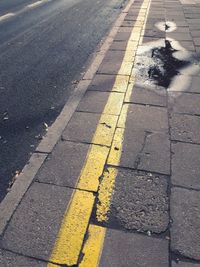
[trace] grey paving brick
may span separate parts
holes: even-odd
[[[172,145],[172,183],[176,185],[184,186],[189,188],[200,189],[200,145],[189,144],[185,143],[176,143]]]
[[[200,267],[200,264],[187,261],[187,262],[178,261],[177,263],[173,261],[172,263],[172,267]]]
[[[172,109],[175,113],[184,113],[194,115],[192,114],[200,115],[200,104],[199,106],[200,100],[200,95],[198,94],[183,93],[175,92],[170,92],[170,105]]]
[[[139,103],[151,105],[161,106],[165,107],[167,103],[167,101],[166,90],[163,88],[149,85],[149,86],[146,85],[141,83],[137,83],[139,84],[134,85],[130,99],[130,102],[135,103]]]
[[[114,50],[125,51],[127,47],[127,41],[114,41],[110,47],[110,50]],[[135,47],[137,46],[137,42],[132,41]],[[133,50],[133,51],[137,49],[136,48],[134,49]]]
[[[174,32],[168,32],[170,33],[166,33],[166,38],[171,38],[176,40],[177,41],[192,41],[192,37],[191,37],[190,33],[184,32],[180,33]]]
[[[62,136],[65,140],[78,141],[84,142],[91,143],[93,137],[100,119],[101,115],[99,114],[88,113],[82,112],[75,112],[67,126],[65,130],[63,131]]]
[[[71,189],[46,184],[34,183],[27,192],[10,222],[6,230],[2,240],[2,246],[5,248],[21,254],[38,258],[45,260],[48,260],[51,254],[62,220],[68,203],[72,193]]]
[[[152,232],[159,233],[165,231],[168,226],[169,219],[168,208],[167,185],[167,180],[163,176],[155,175],[150,173],[136,172],[137,171],[119,169],[118,172],[115,183],[114,193],[112,197],[109,213],[109,221],[117,223],[121,227],[125,229],[132,230],[136,230],[144,232],[148,230]]]
[[[166,240],[158,239],[153,238],[131,233],[127,233],[108,229],[105,239],[104,247],[101,258],[99,266],[102,267],[137,267],[168,267],[168,243]]]
[[[89,86],[88,90],[107,91],[112,91],[112,90],[116,77],[115,75],[111,75],[97,74],[92,81],[90,86]]]
[[[21,256],[17,254],[7,251],[3,250],[0,250],[0,266],[3,267],[26,267],[30,266],[35,267],[46,267],[47,265],[46,263],[41,261],[30,258],[23,256]]]
[[[128,110],[128,115],[126,124],[129,128],[129,126],[133,129],[143,130],[147,131],[151,131],[168,132],[168,120],[167,109],[165,108],[158,107],[144,106],[140,105],[130,104]]]
[[[171,84],[168,90],[171,91],[179,91],[193,93],[200,93],[200,78],[199,76],[195,76],[181,75],[179,79],[177,80],[177,84],[175,81],[171,83]]]
[[[170,122],[171,126],[171,140],[175,140],[193,143],[199,143],[200,145],[200,117],[196,116],[180,114],[174,114],[174,112],[171,116]]]
[[[171,229],[171,247],[172,251],[178,252],[184,256],[189,257],[193,259],[200,260],[200,233],[199,229],[200,221],[200,205],[199,207],[200,199],[200,193],[197,191],[179,188],[172,188],[170,206],[171,204],[171,216],[173,221]]]
[[[77,109],[77,111],[91,112],[98,113],[102,113],[103,110],[106,104],[110,93],[108,92],[89,91],[88,91],[87,91],[85,95],[81,101]]]
[[[146,135],[146,139],[143,147],[138,157],[138,169],[156,172],[166,174],[170,174],[170,146],[169,135],[164,133],[151,133]]]
[[[55,148],[43,165],[36,176],[35,179],[41,182],[50,183],[58,185],[66,186],[75,187],[77,181],[80,174],[86,158],[89,149],[89,145],[85,144],[81,144],[64,141],[60,141]]]
[[[126,41],[127,43],[127,39],[128,41],[131,33],[132,32],[119,32],[115,35],[114,40],[115,41]]]

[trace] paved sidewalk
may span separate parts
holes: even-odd
[[[34,157],[47,157],[2,233],[0,247],[0,267],[40,267],[67,266],[96,267],[200,267],[200,52],[200,0],[135,0],[128,10],[123,11],[124,20],[120,24],[104,58],[71,119],[62,134],[52,152],[45,156],[47,151],[39,150]]]

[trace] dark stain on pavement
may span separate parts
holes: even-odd
[[[177,50],[173,48],[168,40],[165,40],[165,47],[161,47],[155,48],[152,49],[152,54],[153,64],[149,66],[148,73],[149,78],[155,80],[156,84],[163,87],[168,88],[172,80],[175,76],[179,74],[179,70],[184,67],[186,67],[190,65],[190,61],[182,60],[177,59],[174,55],[173,56],[174,52],[177,52]]]

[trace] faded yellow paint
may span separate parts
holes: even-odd
[[[122,150],[126,119],[128,110],[127,105],[122,108],[126,90],[131,79],[133,64],[135,57],[135,52],[140,39],[141,33],[145,20],[145,16],[149,0],[145,0],[142,5],[138,16],[138,20],[135,24],[128,42],[123,60],[111,92],[101,117],[92,141],[93,145],[91,145],[88,155],[77,184],[77,187],[86,190],[97,191],[99,185],[99,199],[96,214],[98,221],[102,222],[108,219],[107,215],[109,210],[112,194],[117,173],[117,169],[109,168],[104,172],[102,181],[100,185],[99,184],[99,178],[102,174],[108,153],[108,147],[95,145],[96,144],[110,146],[111,140],[113,139],[112,145],[108,160],[108,164],[117,165],[120,161]],[[94,202],[94,197],[92,193],[85,191],[76,190],[72,196],[71,201],[67,209],[51,256],[50,261],[55,263],[69,265],[76,265],[80,253],[84,238],[91,214]],[[93,267],[98,266],[98,262],[103,244],[104,235],[106,230],[100,227],[90,225],[89,230],[89,238],[86,242],[82,252],[85,254],[80,267],[89,266]],[[121,110],[123,110],[119,120],[118,127],[114,136],[114,130],[116,127],[116,116],[120,115]],[[126,94],[126,99],[130,97],[131,93],[131,88],[130,92]],[[47,267],[53,267],[51,264]]]
[[[53,251],[51,256],[50,261],[58,264],[68,265],[70,266],[76,264],[79,256],[84,237],[88,224],[92,209],[94,201],[94,197],[92,193],[78,190],[75,190],[74,194],[73,194],[69,208],[67,210],[62,223]],[[49,267],[52,265],[47,265]]]
[[[93,139],[92,143],[102,145],[109,146],[111,145],[112,139],[116,127],[117,119],[118,121],[118,116],[105,114],[102,114],[95,133]]]
[[[96,215],[96,219],[100,222],[104,222],[108,220],[108,218],[107,214],[109,210],[112,194],[114,187],[115,179],[117,175],[117,169],[111,168],[109,168],[104,172],[102,181],[99,187],[98,195],[98,199]]]
[[[117,128],[115,133],[113,142],[108,159],[107,163],[111,165],[113,165],[118,166],[120,162],[121,155],[123,147],[123,141],[125,129],[123,128]]]
[[[115,81],[114,85],[113,86],[112,91],[120,92],[124,93],[126,92],[129,81],[129,76],[117,75]]]
[[[128,106],[128,104],[124,104],[117,124],[118,129],[119,128],[125,128],[126,119],[128,111],[129,104]]]
[[[119,115],[120,113],[124,98],[124,93],[111,92],[106,105],[105,106],[103,113],[106,114]]]
[[[106,147],[94,145],[91,145],[91,147],[88,153],[86,161],[83,169],[82,170],[80,177],[78,181],[77,188],[84,190],[95,191],[93,192],[97,191],[99,184],[99,178],[101,175],[103,171],[106,160],[108,155],[109,149]]]
[[[84,255],[82,260],[80,264],[79,263],[79,267],[96,267],[98,266],[101,255],[106,229],[100,226],[94,225],[90,225],[88,231],[88,239],[87,239],[82,251],[82,252]]]

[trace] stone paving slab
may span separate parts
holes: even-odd
[[[173,111],[173,112],[178,113],[184,113],[194,115],[200,115],[200,107],[199,102],[200,104],[200,94],[181,93],[177,92],[170,92],[170,104]]]
[[[196,189],[200,189],[200,145],[181,143],[177,142],[172,144],[172,175],[171,179],[173,184],[190,188]]]
[[[112,197],[109,214],[108,216],[111,223],[113,222],[123,229],[134,230],[145,232],[150,231],[155,233],[159,233],[164,231],[167,229],[169,221],[168,206],[168,202],[167,189],[168,185],[166,177],[149,173],[143,172],[138,172],[130,170],[119,169],[116,179],[114,193]]]
[[[99,267],[120,267],[124,266],[129,267],[168,267],[168,241],[163,239],[149,238],[149,237],[136,234],[123,232],[109,229],[106,234],[105,243],[100,262]],[[141,250],[143,251],[142,256],[141,255]]]
[[[97,74],[92,81],[88,89],[89,90],[106,91],[112,91],[113,85],[115,81],[116,77],[116,75],[109,75],[101,74]]]
[[[34,183],[27,192],[14,215],[5,232],[1,242],[2,247],[24,255],[25,255],[48,261],[52,251],[59,229],[73,190],[68,188],[38,183]]]
[[[199,229],[200,221],[200,209],[199,205],[200,201],[200,194],[198,191],[190,190],[179,188],[172,188],[170,205],[171,207],[171,217],[173,222],[171,229],[171,247],[172,251],[178,252],[184,256],[195,259],[196,260],[200,260],[200,233]]]
[[[45,162],[37,174],[35,180],[46,183],[50,183],[58,185],[65,186],[75,187],[78,178],[81,172],[83,166],[90,146],[87,144],[74,143],[65,141],[60,141],[56,146],[52,153],[50,154]]]
[[[148,106],[129,104],[128,107],[128,115],[126,123],[126,126],[129,127],[140,130],[149,131],[168,132],[168,120],[167,109],[165,108]],[[125,109],[126,105],[124,105]]]
[[[140,83],[136,83],[138,84],[134,85],[130,99],[129,103],[143,104],[150,105],[161,106],[166,107],[167,103],[167,96],[166,91],[163,87],[163,89],[159,88],[157,90],[156,86],[148,86],[144,84]]]
[[[87,91],[85,95],[82,99],[77,109],[77,111],[91,112],[94,113],[102,113],[104,108],[106,104],[110,93],[108,92],[91,91]]]
[[[178,80],[178,84],[173,82],[170,85],[169,91],[181,91],[191,93],[200,93],[200,77],[198,76],[190,76],[182,75],[180,79]]]
[[[171,114],[170,124],[171,126],[171,140],[181,141],[186,142],[192,143],[196,143],[200,144],[200,117],[196,116],[180,114],[176,114],[175,113]]]
[[[76,141],[83,142],[91,143],[93,136],[95,132],[101,116],[101,114],[95,114],[83,112],[75,112],[70,121],[65,129],[62,134],[62,138],[66,140]]]
[[[8,251],[2,250],[0,250],[0,266],[3,267],[26,267],[30,266],[35,267],[45,267],[48,265],[44,262],[40,261],[30,258],[19,255]],[[54,266],[56,267],[56,265]]]

